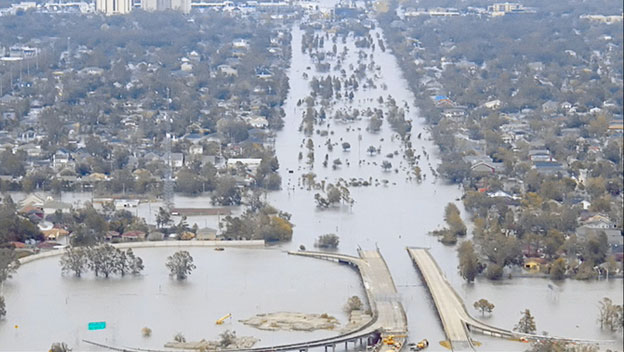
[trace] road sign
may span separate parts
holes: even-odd
[[[92,322],[88,323],[88,330],[102,330],[106,328],[106,322]]]

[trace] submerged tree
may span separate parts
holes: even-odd
[[[176,277],[176,279],[181,280],[186,279],[196,267],[193,263],[193,259],[188,251],[179,251],[168,257],[167,260],[166,266],[170,271],[170,275]]]
[[[317,247],[322,248],[330,248],[334,249],[338,247],[340,238],[335,234],[331,233],[330,234],[326,234],[319,236],[315,244]]]
[[[622,305],[617,305],[613,304],[612,300],[606,297],[604,297],[599,303],[599,315],[598,322],[600,323],[601,329],[607,329],[613,332],[618,330],[622,330],[624,325],[624,311]]]
[[[20,263],[13,249],[4,248],[0,248],[0,283],[4,281],[9,278],[11,278],[13,273],[15,273],[17,269],[20,265]]]
[[[60,260],[60,263],[63,273],[73,272],[76,277],[80,277],[83,272],[87,270],[88,266],[87,250],[83,247],[72,247],[66,249]]]
[[[480,311],[483,317],[486,313],[484,312],[491,313],[495,306],[495,305],[489,302],[489,301],[485,299],[481,299],[473,303],[474,308]]]
[[[3,296],[0,296],[0,318],[4,317],[6,314],[5,300]]]
[[[348,314],[355,310],[362,310],[363,306],[363,302],[361,300],[358,296],[351,296],[347,301],[344,308],[345,312]]]
[[[57,342],[52,344],[49,350],[51,352],[71,352],[72,350],[66,343],[62,342]]]
[[[476,276],[479,272],[479,267],[478,258],[474,249],[472,241],[465,241],[461,243],[458,249],[459,265],[459,269],[461,276],[469,282],[473,282]]]
[[[536,332],[536,326],[534,318],[531,314],[529,309],[525,309],[522,313],[521,311],[522,317],[519,322],[515,325],[513,330],[521,333],[532,334]]]

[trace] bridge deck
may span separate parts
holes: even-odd
[[[573,338],[566,338],[551,336],[544,336],[532,334],[523,334],[491,326],[471,317],[468,313],[460,297],[447,281],[439,267],[426,248],[407,248],[413,261],[418,267],[426,283],[433,298],[447,337],[451,342],[451,346],[454,351],[475,351],[469,336],[469,331],[474,331],[496,337],[517,339],[522,338],[529,340],[552,340],[564,342],[590,344],[598,344],[610,341],[602,341]]]
[[[370,251],[360,250],[359,257],[331,253],[315,252],[289,252],[289,254],[313,257],[323,259],[336,260],[357,266],[362,280],[371,310],[373,314],[373,322],[369,327],[362,331],[355,332],[353,335],[361,335],[364,333],[377,331],[383,336],[395,335],[393,336],[407,335],[407,322],[406,315],[395,285],[385,261],[378,250]],[[395,341],[399,342],[403,345],[406,338],[395,338]],[[336,337],[342,341],[351,335]]]
[[[427,250],[408,248],[408,251],[413,260],[418,267],[434,301],[448,339],[451,343],[453,350],[474,350],[463,319],[462,320],[465,310],[463,304],[452,288],[445,279],[437,265]]]

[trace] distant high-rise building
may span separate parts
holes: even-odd
[[[173,10],[182,12],[186,14],[190,13],[191,7],[191,0],[142,0],[142,8],[147,11],[156,11]]]
[[[133,0],[96,0],[96,10],[105,13],[106,15],[127,14],[132,10],[133,6]]]

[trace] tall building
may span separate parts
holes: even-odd
[[[142,0],[142,8],[147,11],[156,11],[173,10],[182,12],[186,14],[190,13],[191,7],[191,0]]]
[[[102,12],[107,15],[126,14],[132,10],[133,6],[133,0],[96,0],[96,10]]]

